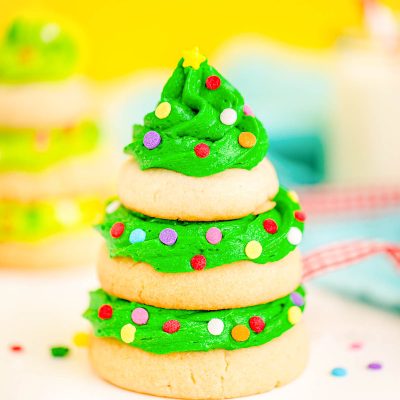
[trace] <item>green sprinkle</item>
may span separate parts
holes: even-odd
[[[69,353],[70,349],[68,347],[62,346],[55,346],[57,347],[53,347],[50,349],[52,357],[66,357]]]

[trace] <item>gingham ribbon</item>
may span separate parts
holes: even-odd
[[[369,211],[389,207],[400,206],[400,186],[379,186],[354,188],[337,186],[325,185],[305,189],[299,192],[302,206],[308,214],[321,214],[341,212],[358,212]]]
[[[396,245],[389,243],[373,241],[374,240],[358,240],[332,244],[318,249],[310,253],[303,258],[304,266],[303,279],[306,280],[313,278],[323,273],[338,269],[358,262],[364,259],[377,254],[383,253],[390,257],[400,272],[400,245]]]

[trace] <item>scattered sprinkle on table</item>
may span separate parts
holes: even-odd
[[[54,346],[56,347],[51,347],[50,352],[51,350],[51,355],[56,358],[61,358],[66,357],[69,353],[69,348],[65,346]]]
[[[337,377],[345,377],[347,374],[347,370],[344,368],[338,367],[331,369],[331,375]]]
[[[15,345],[10,345],[10,350],[13,352],[21,352],[23,351],[23,347],[21,345],[13,344]]]
[[[381,367],[383,367],[381,363],[377,362],[373,362],[369,364],[368,364],[367,368],[371,370],[379,370],[383,368]]]
[[[87,347],[88,345],[89,339],[89,335],[85,332],[76,332],[73,337],[73,343],[78,347]]]
[[[361,342],[354,342],[350,344],[350,349],[354,350],[358,350],[362,349],[363,345]]]

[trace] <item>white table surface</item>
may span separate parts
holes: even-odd
[[[94,267],[56,271],[26,272],[0,271],[0,400],[72,400],[90,399],[103,400],[150,399],[155,398],[128,392],[101,381],[91,370],[85,348],[77,348],[71,343],[74,332],[87,330],[88,324],[80,316],[88,304],[87,290],[98,287]],[[308,284],[308,305],[305,316],[311,336],[311,355],[309,365],[304,374],[294,383],[266,394],[250,397],[256,399],[285,400],[328,400],[332,399],[373,400],[400,400],[400,318],[395,315],[332,295]],[[50,356],[49,348],[55,345],[67,345],[72,349],[68,357],[56,359]],[[340,378],[330,376],[330,370],[335,367],[345,367],[348,371],[348,376]],[[384,368],[379,371],[368,370],[365,366],[374,361],[381,362]],[[363,342],[362,350],[349,350],[351,342]],[[21,344],[24,349],[17,353],[9,350],[11,344]]]

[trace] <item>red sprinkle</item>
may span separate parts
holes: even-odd
[[[255,316],[250,318],[249,323],[250,327],[255,333],[259,333],[263,331],[265,327],[265,323],[261,317]]]
[[[303,222],[306,220],[306,215],[303,211],[299,211],[299,210],[294,212],[294,216],[298,221]]]
[[[263,223],[264,229],[265,229],[267,233],[274,234],[277,232],[278,228],[278,226],[274,220],[270,219],[265,219]]]
[[[10,348],[11,351],[16,352],[21,352],[23,349],[24,348],[20,345],[11,345]]]
[[[164,332],[171,334],[176,332],[179,331],[180,327],[180,325],[179,321],[175,320],[168,320],[163,324],[163,328],[162,328]]]
[[[190,262],[193,269],[196,270],[203,270],[206,266],[206,258],[202,255],[195,255],[191,260]]]
[[[123,233],[125,229],[124,223],[118,222],[111,227],[110,232],[111,236],[114,238],[119,238]]]
[[[112,317],[113,313],[113,309],[110,305],[106,304],[105,304],[101,306],[98,311],[98,316],[99,318],[104,320],[109,319]]]
[[[208,145],[203,143],[200,143],[194,147],[194,150],[197,157],[201,158],[205,158],[209,155],[210,151],[210,149]]]
[[[210,90],[215,90],[219,88],[221,83],[221,81],[219,77],[214,75],[213,76],[209,76],[206,80],[206,87]]]

